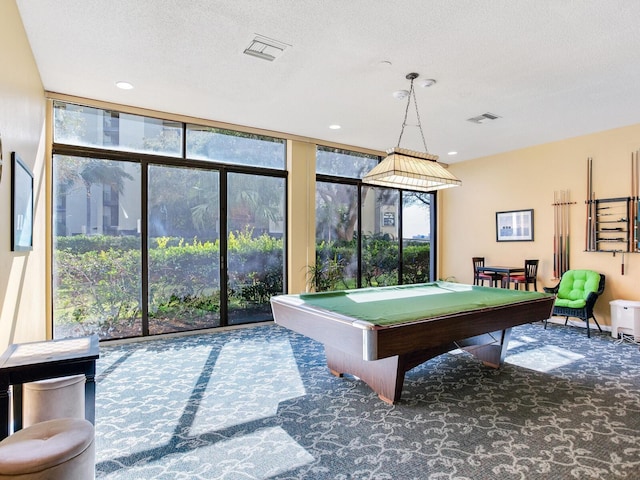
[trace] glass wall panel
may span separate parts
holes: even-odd
[[[316,186],[316,265],[308,272],[309,280],[317,291],[322,291],[346,288],[353,288],[357,287],[358,269],[358,240],[357,236],[359,211],[357,186],[330,182],[317,181]]]
[[[316,156],[316,173],[326,175],[360,179],[378,164],[380,157],[378,156],[321,146],[318,146]]]
[[[193,125],[187,125],[186,141],[187,157],[193,159],[208,160],[223,163],[261,167],[283,170],[285,166],[285,141],[281,139],[240,132]]]
[[[373,286],[398,285],[399,280],[398,274],[399,268],[399,190],[363,186],[362,197],[362,287]]]
[[[175,157],[182,156],[182,124],[177,122],[61,102],[54,102],[54,142],[73,145],[133,152],[160,154]]]
[[[148,244],[149,334],[155,334],[214,327],[220,325],[220,240],[219,171],[188,168],[150,165],[148,180],[148,224],[149,240]]]
[[[403,219],[402,230],[403,252],[403,284],[422,283],[432,281],[431,272],[431,241],[432,237],[431,222],[433,199],[433,194],[429,193],[403,191],[402,206]]]
[[[228,236],[227,255],[229,324],[237,324],[271,319],[270,299],[272,295],[283,293],[284,283],[285,179],[238,173],[230,173],[227,178],[227,220]]]
[[[188,161],[182,148],[184,123],[54,101],[53,164],[53,258],[54,338],[98,333],[102,339],[131,337],[271,320],[270,296],[284,292],[285,266],[284,238],[286,187],[285,140],[194,125],[188,126],[191,158],[211,160],[209,164]],[[123,158],[126,150],[126,162],[86,157],[88,147],[112,158]]]
[[[59,338],[97,333],[103,339],[141,335],[141,246],[139,225],[141,197],[139,164],[90,158],[54,155],[53,160],[53,197],[54,201],[53,224],[53,321],[54,337]]]

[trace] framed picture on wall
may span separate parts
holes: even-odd
[[[33,249],[33,206],[34,202],[33,183],[33,173],[14,151],[11,156],[11,220],[12,224],[11,233],[11,247],[12,251],[28,251]]]
[[[496,212],[496,239],[498,242],[513,241],[534,241],[534,224],[533,220],[534,216],[533,209],[523,210]]]

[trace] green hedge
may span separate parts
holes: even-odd
[[[91,236],[57,237],[54,259],[56,285],[54,305],[56,323],[73,325],[85,332],[96,332],[108,337],[119,328],[138,322],[141,315],[140,293],[141,283],[141,243],[138,237]],[[180,238],[160,237],[150,240],[149,259],[149,316],[157,318],[185,317],[181,319],[220,313],[220,241],[185,240]],[[254,237],[251,231],[232,233],[228,238],[229,310],[258,308],[267,309],[270,296],[283,292],[283,240],[266,235]],[[317,266],[310,269],[310,281],[315,282],[317,291],[353,287],[353,281],[347,277],[346,269],[355,262],[356,240],[350,242],[322,243],[317,246]],[[363,237],[363,286],[391,285],[398,283],[398,242],[381,236]],[[404,260],[403,283],[421,283],[429,280],[430,246],[424,243],[409,243],[403,248]]]
[[[55,324],[73,324],[84,332],[97,332],[106,337],[120,325],[133,323],[140,317],[141,251],[139,237],[78,236],[57,238],[54,263],[56,281],[55,312]],[[220,241],[200,241],[196,238],[189,242],[182,239],[163,237],[151,240],[148,258],[149,266],[149,314],[153,317],[195,317],[219,312],[220,295],[219,266]],[[283,241],[266,235],[253,238],[250,231],[228,235],[228,259],[230,302],[230,309],[241,309],[267,305],[270,297],[283,292]]]

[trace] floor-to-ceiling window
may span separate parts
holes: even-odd
[[[221,270],[224,297],[226,301],[222,306],[226,325],[271,320],[270,296],[284,292],[285,245],[284,240],[286,203],[285,162],[285,144],[281,139],[193,125],[188,125],[186,140],[188,158],[219,164],[223,174],[221,178],[221,217],[214,222],[222,228],[221,260],[224,266]]]
[[[310,282],[316,290],[392,285],[403,283],[418,283],[432,280],[434,257],[431,243],[435,205],[435,194],[369,186],[362,183],[361,178],[380,161],[380,157],[327,147],[318,147],[316,162],[316,264],[311,267],[308,276]]]
[[[53,267],[54,337],[59,338],[97,332],[104,337],[117,336],[136,336],[142,333],[142,314],[140,302],[142,283],[142,254],[139,227],[141,192],[140,186],[141,172],[139,164],[123,161],[55,154],[53,158],[53,195],[54,199],[53,226]]]
[[[227,201],[227,227],[228,231],[227,258],[229,313],[229,324],[236,324],[271,319],[270,296],[283,290],[282,268],[284,260],[283,234],[285,209],[284,195],[285,185],[283,178],[267,177],[242,173],[233,173],[228,176]]]
[[[286,198],[285,143],[282,139],[166,120],[56,101],[54,105],[53,184],[53,304],[54,337],[96,333],[102,338],[118,338],[190,330],[270,319],[269,296],[285,291],[284,264]]]
[[[220,326],[220,288],[219,171],[199,168],[153,164],[148,167],[147,211],[148,253],[148,322],[150,334]]]
[[[400,264],[399,258],[400,250],[399,234],[400,210],[399,206],[400,194],[399,190],[363,185],[362,190],[364,200],[361,207],[362,217],[361,239],[362,253],[362,263],[361,274],[363,286],[375,286],[396,285],[401,283],[399,278]]]
[[[435,238],[435,206],[436,196],[432,193],[409,191],[402,191],[402,284],[411,284],[435,280],[435,250],[432,246]]]

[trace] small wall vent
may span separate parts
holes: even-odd
[[[469,121],[473,123],[481,124],[491,120],[495,120],[501,117],[491,113],[488,112],[481,115],[467,119],[467,121]]]
[[[281,55],[290,45],[284,43],[261,35],[256,34],[248,46],[243,53],[254,57],[269,61],[273,61]]]

